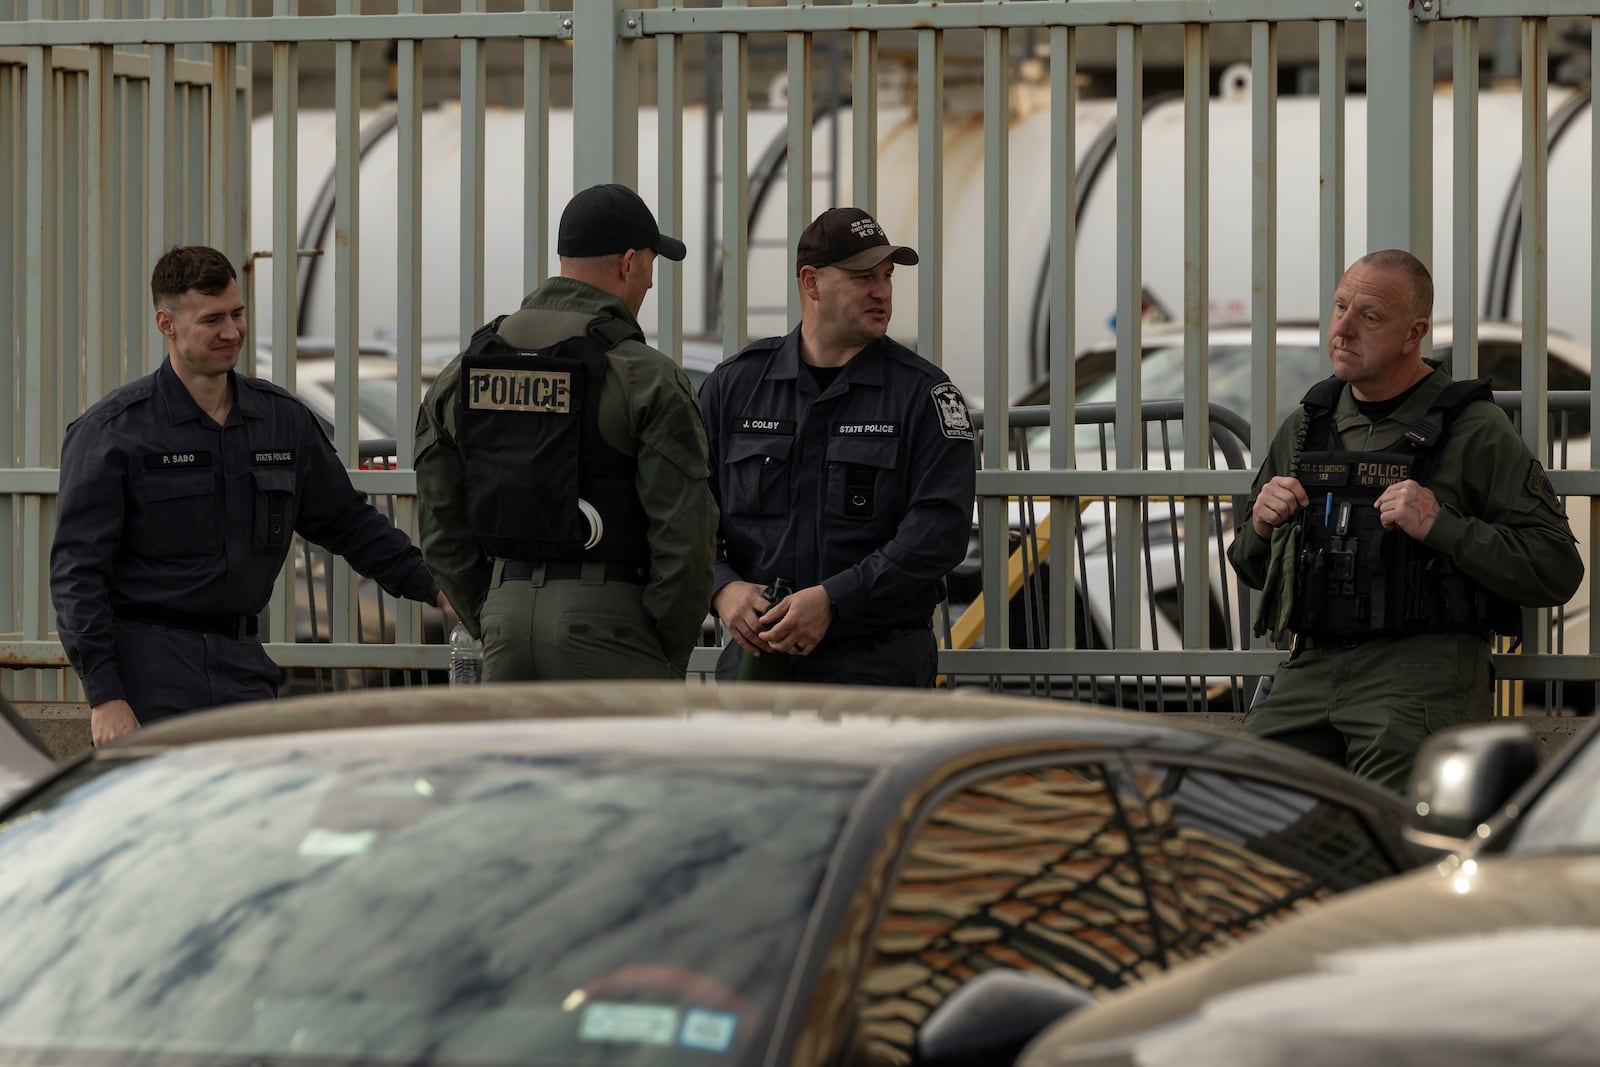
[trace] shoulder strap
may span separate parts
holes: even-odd
[[[1338,444],[1332,421],[1332,413],[1336,407],[1345,383],[1334,375],[1312,385],[1302,400],[1304,414],[1296,436],[1290,471],[1292,476],[1298,476],[1300,456],[1308,442],[1315,442],[1318,447],[1325,447],[1337,450]]]
[[[612,348],[624,341],[631,339],[641,341],[645,340],[643,333],[638,327],[621,319],[610,316],[602,316],[591,321],[586,329],[586,334],[608,352]]]
[[[1454,381],[1443,389],[1424,418],[1407,430],[1404,438],[1422,455],[1413,473],[1416,480],[1424,483],[1436,464],[1439,446],[1446,437],[1449,425],[1462,409],[1472,403],[1480,400],[1492,402],[1492,386],[1490,377],[1482,377],[1477,379]]]

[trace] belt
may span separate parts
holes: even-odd
[[[508,560],[502,564],[502,580],[524,580],[532,578],[541,567],[544,579],[574,579],[583,577],[584,561],[555,561],[539,562]],[[606,581],[623,582],[642,585],[649,584],[649,571],[646,565],[607,561],[604,565],[604,577]]]
[[[1329,649],[1346,649],[1355,647],[1366,642],[1369,638],[1357,637],[1349,638],[1326,636],[1321,636],[1310,634],[1297,634],[1295,640],[1295,647],[1300,650]]]
[[[259,621],[257,615],[216,615],[191,613],[149,604],[133,604],[116,609],[115,616],[120,619],[218,635],[238,639],[259,634]]]

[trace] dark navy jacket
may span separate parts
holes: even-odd
[[[166,361],[156,372],[112,391],[68,426],[62,448],[57,524],[51,556],[51,588],[61,640],[92,705],[124,696],[113,654],[116,609],[138,603],[195,615],[252,615],[265,607],[295,532],[347,558],[354,568],[396,595],[431,603],[435,586],[417,548],[353,487],[348,474],[309,408],[274,383],[233,373],[233,407],[221,428],[205,415]]]
[[[737,579],[765,584],[775,578],[789,579],[797,590],[821,583],[832,598],[836,614],[828,638],[927,624],[942,594],[941,579],[964,557],[971,529],[975,481],[974,434],[960,392],[943,371],[891,339],[878,340],[857,354],[823,393],[800,361],[798,328],[786,336],[755,342],[713,372],[700,389],[710,448],[712,484],[721,512],[715,589]]]

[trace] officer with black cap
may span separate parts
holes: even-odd
[[[557,230],[561,272],[526,297],[519,311],[486,324],[429,389],[418,416],[416,469],[422,552],[469,630],[483,640],[485,681],[603,678],[682,678],[703,625],[710,592],[716,511],[708,485],[706,436],[692,385],[675,361],[645,344],[636,316],[653,281],[655,258],[685,259],[685,244],[661,233],[650,209],[632,189],[611,183],[585,189],[568,202]]]
[[[158,259],[151,282],[156,324],[166,342],[167,357],[155,372],[114,390],[69,425],[63,441],[56,531],[51,553],[51,587],[60,638],[91,706],[91,734],[96,745],[153,721],[198,708],[276,697],[281,673],[262,647],[257,623],[296,532],[342,556],[392,594],[450,609],[410,540],[358,492],[315,417],[303,403],[274,383],[241,375],[235,369],[245,332],[244,304],[234,268],[221,252],[201,245],[172,248]]]
[[[916,251],[892,244],[877,221],[859,208],[834,208],[819,214],[798,239],[796,266],[802,306],[801,323],[790,334],[756,342],[715,370],[700,389],[711,445],[713,485],[721,511],[714,610],[732,636],[717,666],[719,680],[754,676],[812,682],[931,686],[936,675],[937,646],[930,624],[946,575],[963,558],[969,538],[975,485],[974,431],[961,392],[940,369],[889,338],[893,267],[918,263]],[[781,670],[758,669],[764,659]]]

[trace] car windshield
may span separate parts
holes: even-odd
[[[1600,747],[1591,731],[1590,739],[1554,780],[1527,809],[1515,826],[1506,852],[1519,854],[1530,854],[1575,851],[1591,851],[1600,846]]]
[[[7,931],[6,965],[0,973],[0,1056],[5,1062],[282,1063],[600,1065],[752,1064],[758,1062],[836,839],[867,771],[804,764],[610,755],[540,757],[470,747],[329,744],[323,738],[180,750],[119,766],[89,763],[9,818],[0,836],[0,927]]]

